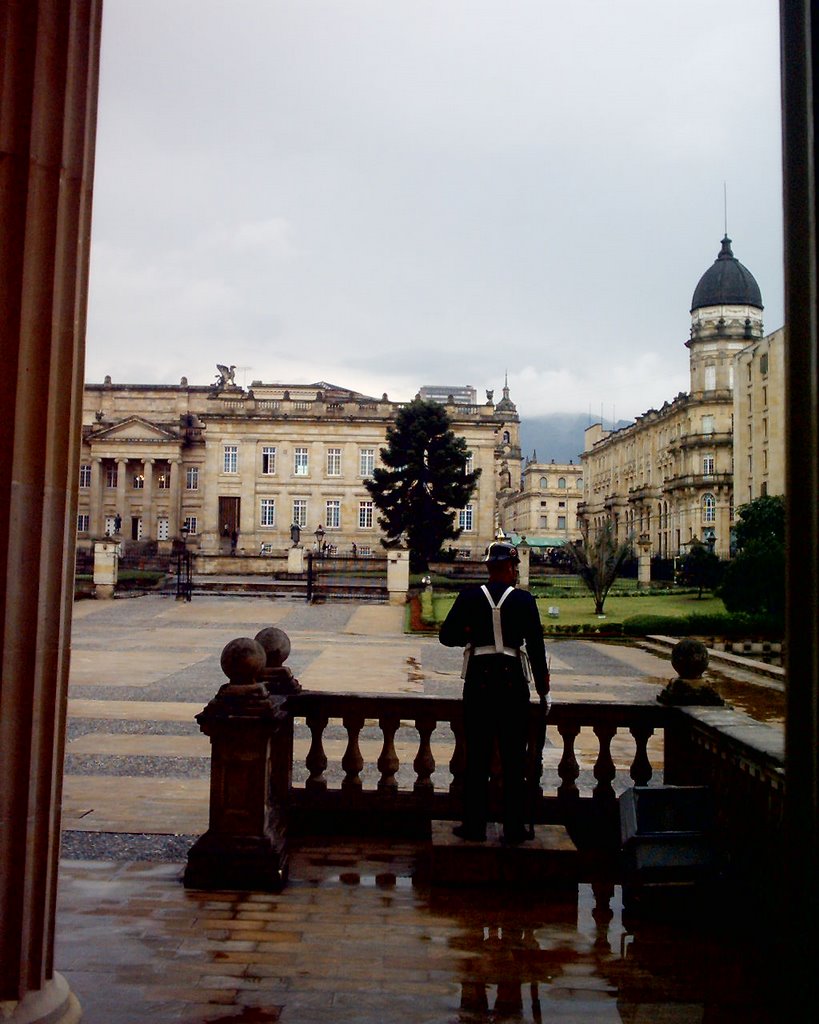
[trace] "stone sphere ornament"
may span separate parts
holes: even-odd
[[[265,650],[257,640],[244,637],[232,640],[223,649],[220,660],[222,670],[233,685],[246,685],[254,683],[265,666],[267,658]]]
[[[671,654],[671,662],[679,677],[686,680],[694,680],[700,678],[707,669],[709,661],[708,651],[704,643],[698,640],[690,638],[686,638],[679,641],[673,648]]]
[[[266,655],[266,667],[271,668],[277,668],[282,666],[289,656],[291,649],[291,643],[288,634],[278,627],[266,627],[256,634],[255,640],[263,647]]]

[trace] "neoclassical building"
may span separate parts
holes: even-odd
[[[690,390],[654,409],[650,409],[629,426],[611,433],[597,423],[586,430],[583,456],[585,490],[579,516],[591,530],[608,518],[615,523],[619,537],[648,535],[652,554],[668,557],[678,556],[695,537],[709,543],[721,558],[729,556],[735,505],[759,494],[744,483],[735,489],[735,444],[738,454],[748,435],[734,429],[747,426],[746,364],[761,365],[762,355],[778,345],[763,337],[762,296],[752,273],[733,255],[730,238],[724,237],[717,258],[700,279],[692,297],[690,338],[685,342],[690,354]],[[770,409],[775,403],[781,415],[782,396],[757,372],[755,379]],[[753,409],[761,433],[763,396],[759,390]],[[737,401],[745,400],[740,423]],[[766,424],[773,440],[774,433],[770,417]],[[781,440],[781,418],[774,434]],[[756,436],[747,442],[762,447]],[[766,374],[774,369],[768,358]]]
[[[520,489],[504,500],[501,515],[501,525],[506,533],[523,537],[534,547],[557,547],[580,538],[581,534],[578,509],[583,499],[583,465],[573,463],[540,462],[534,452],[532,458],[525,460],[521,478]]]
[[[734,396],[734,494],[737,507],[756,498],[768,495],[781,495],[785,493],[785,328],[780,329],[743,349],[737,357]]]
[[[239,554],[281,553],[289,547],[291,526],[297,524],[309,538],[320,526],[328,545],[363,556],[380,551],[379,516],[365,485],[379,459],[379,451],[401,405],[384,396],[376,398],[322,381],[308,385],[267,384],[255,380],[247,391],[234,384],[231,368],[223,367],[212,386],[174,385],[89,384],[84,387],[82,442],[79,473],[78,540],[81,545],[103,535],[119,535],[127,542],[153,541],[164,551],[184,532],[191,548],[205,554],[230,553],[233,542]],[[473,499],[458,515],[463,532],[456,544],[466,557],[482,552],[497,528],[499,503],[512,489],[511,467],[520,464],[519,418],[506,386],[501,401],[477,405],[444,400],[455,432],[466,439],[472,465],[482,471]]]

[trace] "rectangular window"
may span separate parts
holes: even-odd
[[[159,517],[157,523],[157,539],[160,541],[164,541],[169,539],[169,519],[166,517]]]
[[[714,417],[711,415],[704,415],[702,418],[702,434],[710,434],[714,433]]]
[[[116,463],[110,463],[106,466],[105,483],[106,488],[116,488],[118,480],[118,472]]]
[[[263,498],[260,502],[260,526],[265,527],[275,527],[275,499],[271,498]]]
[[[91,486],[91,466],[88,464],[82,464],[80,467],[79,486],[82,488]]]
[[[276,471],[276,446],[263,446],[262,451],[262,475],[274,475]]]
[[[540,529],[544,529],[548,527],[548,517],[545,515],[540,515]]]
[[[559,501],[558,503],[558,507],[561,508],[565,508],[566,506],[566,502],[564,501]]]
[[[703,474],[708,475],[713,474],[715,470],[715,457],[712,455],[703,455],[703,468],[702,470]]]
[[[326,471],[328,476],[341,476],[341,448],[327,448],[327,466]]]
[[[90,527],[90,518],[89,514],[82,513],[77,515],[77,532],[88,532]]]
[[[358,524],[360,529],[370,529],[373,525],[373,501],[361,501],[359,505],[359,511]]]
[[[340,500],[334,499],[326,501],[326,507],[325,524],[328,529],[339,529],[341,524],[340,520],[341,504]]]
[[[199,487],[199,467],[188,467],[186,470],[186,490],[197,490]]]
[[[473,505],[470,503],[459,511],[459,520],[458,524],[460,529],[466,531],[471,531],[473,528]]]
[[[466,458],[465,471],[468,475],[474,472],[474,457],[472,453],[469,453]]]
[[[141,473],[135,473],[132,479],[133,489],[144,489],[144,475]]]
[[[566,516],[559,515],[557,518],[557,526],[558,530],[566,530]]]
[[[223,472],[233,474],[238,472],[238,446],[234,445],[225,445],[224,449]]]
[[[305,447],[296,447],[294,450],[294,475],[308,475],[308,449]]]
[[[157,479],[157,487],[161,490],[170,488],[170,468],[166,469],[163,469],[158,472]],[[168,539],[166,538],[157,538],[160,539]]]
[[[307,525],[307,499],[294,499],[293,504],[293,515],[292,520],[293,524],[303,528]]]
[[[193,536],[197,534],[197,516],[186,516],[184,519],[184,527],[188,535]]]
[[[366,477],[372,476],[374,466],[375,448],[361,448],[359,452],[360,465],[359,472],[361,476]]]

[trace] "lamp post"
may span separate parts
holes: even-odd
[[[316,546],[317,552],[321,555],[322,550],[322,546],[325,534],[323,527],[319,524],[316,530],[314,535],[316,539]]]

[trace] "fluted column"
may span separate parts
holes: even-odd
[[[91,462],[91,479],[89,493],[89,512],[90,516],[89,529],[92,537],[101,537],[103,532],[101,475],[102,477],[102,458],[92,457]]]
[[[174,538],[179,535],[180,521],[180,483],[181,459],[177,458],[169,459],[170,473],[169,527],[169,537]]]
[[[127,482],[128,460],[124,458],[119,458],[115,460],[117,465],[116,508],[117,513],[122,519],[121,533],[125,536],[130,537],[130,527],[129,518],[126,514],[126,490]]]
[[[153,499],[153,472],[155,459],[146,457],[143,461],[143,472],[144,476],[143,487],[142,539],[152,539],[154,532],[153,526],[154,520]]]
[[[27,4],[0,0],[0,158],[0,346],[5,364],[0,379],[0,654],[2,665],[0,705],[0,1012],[5,1021],[78,1021],[79,1005],[53,963],[65,719],[80,441],[89,244],[101,10],[101,0],[33,0]]]

